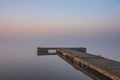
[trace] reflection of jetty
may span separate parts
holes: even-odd
[[[56,54],[69,63],[77,69],[80,70],[89,76],[97,80],[120,80],[120,62],[115,61],[99,56],[87,53],[86,52],[86,48],[60,48],[62,47],[58,48],[39,48],[41,47],[37,48],[38,54],[39,55],[56,55]]]

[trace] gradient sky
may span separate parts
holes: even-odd
[[[119,29],[120,31],[120,1],[118,0],[0,0],[0,36],[39,36],[55,35],[55,33],[57,37],[57,35],[72,34],[80,33],[82,34],[86,34],[103,32],[114,31]]]

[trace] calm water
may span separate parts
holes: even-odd
[[[52,56],[37,56],[36,49],[37,48],[27,48],[29,49],[22,47],[11,47],[13,46],[9,47],[7,46],[6,48],[4,45],[4,48],[1,48],[0,57],[0,80],[92,80],[92,79],[81,72],[75,69],[70,65],[66,62],[56,55]]]
[[[120,57],[119,59],[120,53],[119,55],[120,49],[119,41],[118,39],[114,40],[109,39],[95,41],[86,39],[84,40],[82,41],[78,39],[75,39],[79,41],[77,41],[71,42],[73,41],[67,42],[69,41],[63,41],[65,42],[57,41],[60,43],[58,43],[53,40],[50,40],[46,39],[42,41],[40,40],[42,42],[36,41],[28,41],[30,40],[22,41],[23,40],[19,41],[13,40],[14,41],[5,40],[1,40],[0,43],[0,80],[92,80],[92,79],[81,72],[77,70],[70,65],[59,57],[57,56],[37,56],[37,48],[35,47],[42,45],[42,44],[48,46],[65,46],[63,45],[70,46],[79,46],[86,47],[88,51],[89,52],[93,54],[99,55],[99,54],[105,57],[115,60],[120,61]],[[64,44],[62,45],[55,45],[57,44]],[[70,43],[71,44],[66,44],[66,43]],[[85,40],[87,40],[89,41],[85,41]],[[48,42],[48,43],[45,42],[49,41]],[[76,45],[73,44],[78,44]],[[45,41],[46,40],[48,41]],[[109,41],[110,40],[112,41]]]

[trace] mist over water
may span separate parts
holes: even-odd
[[[1,40],[0,43],[0,66],[1,64],[0,71],[0,80],[51,80],[49,79],[54,80],[92,80],[92,79],[81,72],[72,67],[72,66],[57,56],[37,56],[37,47],[85,47],[87,48],[87,52],[92,54],[99,55],[118,61],[120,61],[120,57],[119,59],[120,54],[119,53],[120,49],[119,49],[120,47],[118,39],[119,39],[117,35],[112,36],[104,35],[100,36],[100,35],[98,36],[78,37],[73,36],[69,37],[61,36],[65,38],[64,39],[59,36],[59,38],[54,37],[42,38],[37,38],[31,39],[33,38],[25,39],[11,39]]]

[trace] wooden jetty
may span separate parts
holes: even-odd
[[[120,80],[120,62],[119,62],[105,58],[98,55],[94,55],[86,52],[86,48],[81,48],[83,47],[77,48],[60,48],[62,47],[58,48],[60,47],[54,48],[39,48],[41,47],[37,48],[37,50],[38,54],[36,55],[57,55],[59,56],[67,62],[69,63],[78,70],[82,71],[83,72],[89,76],[96,80]],[[48,54],[49,50],[56,50],[56,53],[49,53]]]

